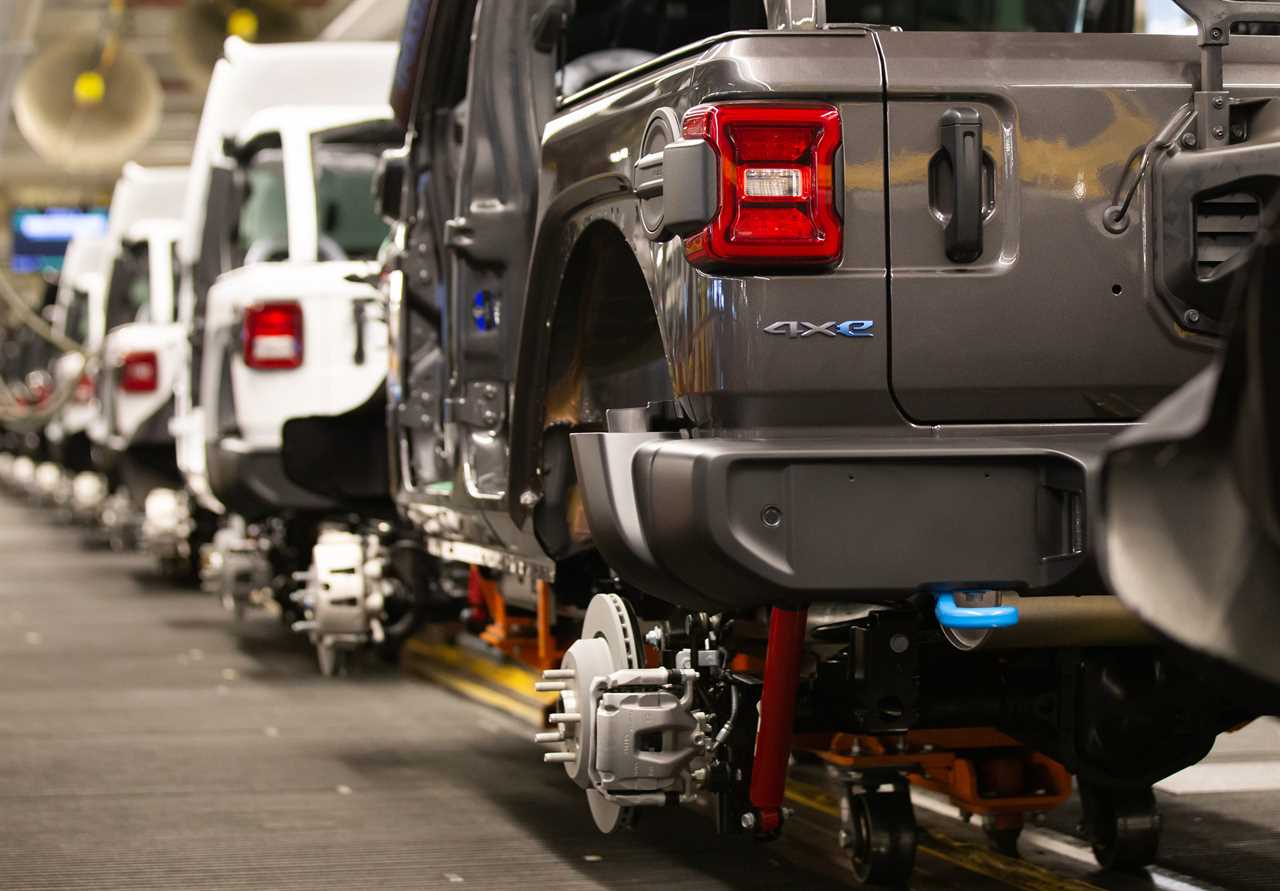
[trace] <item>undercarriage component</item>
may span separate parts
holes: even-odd
[[[91,471],[82,471],[70,479],[68,506],[76,522],[87,523],[97,521],[105,508],[109,493],[106,477]]]
[[[347,658],[352,651],[369,643],[380,644],[386,640],[387,604],[399,593],[400,583],[389,575],[387,557],[378,534],[331,527],[322,530],[312,552],[311,566],[304,575],[305,587],[291,596],[303,607],[303,619],[292,624],[293,630],[307,633],[315,647],[322,675],[331,676],[343,672]]]
[[[141,530],[141,538],[144,549],[158,560],[162,568],[171,574],[178,574],[178,568],[186,566],[191,556],[191,536],[196,523],[192,514],[189,495],[184,491],[162,488],[156,488],[149,491],[144,501],[144,513]]]
[[[692,796],[707,781],[706,752],[712,744],[706,716],[694,706],[698,674],[693,668],[641,668],[641,642],[628,604],[616,594],[597,594],[589,604],[581,637],[567,652],[559,669],[547,669],[537,689],[560,693],[560,711],[549,718],[557,729],[538,734],[534,740],[555,746],[543,756],[548,763],[561,763],[572,780],[585,791],[598,829],[610,833],[625,823],[635,807],[667,805],[668,800]]]
[[[212,542],[202,548],[200,576],[203,588],[219,597],[223,605],[239,619],[243,617],[250,605],[270,600],[273,571],[269,555],[271,546],[269,539],[259,534],[256,528],[247,526],[242,518],[232,515],[226,525],[214,534]]]
[[[758,836],[772,836],[781,829],[783,800],[795,718],[797,689],[806,628],[806,610],[775,607],[771,613],[760,707],[760,720],[750,788],[750,800],[754,810],[752,827]]]
[[[944,628],[943,632],[948,641],[961,650],[1022,648],[1064,646],[1084,647],[1145,645],[1155,640],[1150,629],[1116,597],[1111,595],[1075,596],[1024,596],[1007,591],[1001,592],[1003,604],[1017,608],[1018,624],[1000,628]]]
[[[1017,840],[1028,816],[1047,813],[1067,801],[1072,794],[1072,777],[1064,766],[1042,754],[1030,750],[1011,737],[990,728],[957,728],[953,729],[915,731],[895,736],[853,736],[838,734],[829,740],[827,749],[817,754],[830,765],[848,769],[852,777],[881,777],[899,770],[912,785],[946,797],[964,814],[977,816],[993,847],[1005,854],[1016,855]],[[803,740],[806,747],[812,747],[814,740]]]
[[[1150,788],[1122,789],[1108,788],[1085,782],[1080,787],[1084,816],[1083,825],[1098,864],[1104,868],[1122,871],[1139,870],[1155,862],[1158,848],[1161,822],[1153,792]]]
[[[103,496],[94,508],[92,497],[73,496],[73,505],[79,502],[84,507],[73,507],[73,512],[78,516],[96,516],[111,548],[117,551],[129,550],[136,546],[140,538],[141,519],[134,507],[129,492],[122,488],[106,495],[105,480],[94,475],[100,483]],[[77,489],[81,486],[82,473],[75,481]],[[93,484],[86,482],[85,488],[93,490]]]
[[[555,602],[550,583],[543,579],[505,574],[497,581],[485,574],[478,565],[471,564],[468,577],[468,623],[483,626],[479,633],[481,640],[519,662],[544,670],[558,664],[565,651],[557,644],[552,631],[555,615]],[[526,611],[518,614],[509,608],[515,604]]]
[[[35,476],[37,464],[29,455],[17,455],[13,461],[11,484],[18,493],[29,496],[34,495]]]
[[[35,466],[32,493],[41,504],[57,505],[61,494],[64,506],[69,496],[69,488],[66,484],[64,473],[61,467],[52,461],[45,461]]]
[[[855,878],[861,884],[900,885],[908,879],[914,867],[918,833],[908,786],[901,774],[891,771],[869,771],[851,777],[842,803],[840,841],[850,858]]]

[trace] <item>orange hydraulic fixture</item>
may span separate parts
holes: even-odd
[[[963,728],[913,731],[892,737],[839,734],[828,738],[828,745],[817,753],[822,760],[855,773],[895,769],[906,774],[912,785],[947,797],[966,818],[977,815],[994,847],[1006,853],[1016,853],[1016,842],[1029,814],[1043,814],[1063,804],[1072,794],[1072,777],[1065,767],[1046,756],[1030,750],[1009,736],[990,728]],[[811,745],[819,741],[813,736],[800,741]]]

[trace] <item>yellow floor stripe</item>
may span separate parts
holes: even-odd
[[[1041,867],[994,852],[981,847],[956,840],[936,831],[929,831],[929,843],[918,845],[919,853],[947,862],[972,872],[983,875],[1024,891],[1105,891],[1098,886],[1078,880],[1057,876]],[[818,787],[792,780],[787,786],[786,797],[792,802],[835,818],[840,818],[839,801]]]
[[[447,687],[466,697],[502,711],[535,727],[542,727],[545,723],[543,709],[514,699],[506,694],[448,672],[438,671],[429,666],[420,666],[419,670],[432,681]]]
[[[516,665],[498,663],[470,653],[454,645],[430,643],[416,639],[410,639],[406,644],[407,650],[445,668],[463,672],[503,688],[520,699],[545,705],[552,705],[558,700],[555,693],[539,693],[534,690],[534,684],[540,677],[534,672]]]

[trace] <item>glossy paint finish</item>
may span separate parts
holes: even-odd
[[[1135,225],[1117,237],[1100,225],[1130,153],[1142,147],[1190,95],[1197,56],[1192,41],[1134,35],[908,34],[839,29],[728,33],[655,60],[567,99],[542,130],[533,249],[524,293],[503,303],[498,336],[516,352],[514,366],[487,365],[510,389],[510,463],[502,523],[487,525],[485,543],[528,555],[532,507],[542,495],[546,434],[552,423],[601,422],[603,407],[560,399],[549,370],[566,326],[584,343],[609,344],[618,334],[559,313],[580,244],[606,226],[624,240],[647,287],[662,344],[670,388],[697,439],[826,442],[841,448],[886,438],[909,450],[912,441],[998,450],[1012,436],[1030,450],[1052,450],[1057,436],[1108,437],[1198,370],[1212,354],[1212,344],[1179,332],[1150,288],[1145,192],[1134,209]],[[632,178],[647,122],[664,108],[678,117],[694,104],[738,100],[831,102],[842,114],[845,252],[830,273],[702,274],[688,266],[680,239],[651,241],[641,221]],[[979,110],[986,132],[991,203],[984,225],[985,251],[973,264],[956,264],[946,258],[941,218],[928,181],[943,112],[959,103]],[[1244,96],[1280,81],[1271,44],[1240,39],[1232,48],[1229,75]],[[477,513],[496,518],[498,511],[459,494],[456,475],[453,495],[418,497],[440,535],[460,535]],[[872,337],[786,336],[788,322],[803,330],[854,320]]]
[[[904,413],[915,422],[1134,420],[1200,369],[1212,353],[1179,330],[1153,291],[1144,193],[1129,230],[1114,236],[1103,227],[1103,211],[1113,202],[1131,153],[1151,140],[1190,95],[1197,57],[1194,39],[1139,35],[885,33],[876,35],[885,55],[888,99],[893,392]],[[930,200],[930,162],[938,150],[940,116],[957,105],[978,108],[984,121],[984,148],[992,163],[994,203],[985,226],[985,251],[975,263],[954,263],[944,255],[943,220]],[[1273,38],[1233,41],[1226,79],[1244,85],[1280,82],[1280,56]]]

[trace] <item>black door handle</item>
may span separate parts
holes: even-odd
[[[983,252],[983,192],[982,188],[983,154],[982,120],[978,111],[970,107],[958,107],[946,110],[941,121],[941,137],[942,151],[951,168],[953,190],[950,215],[945,230],[946,256],[954,262],[967,263],[977,260]]]

